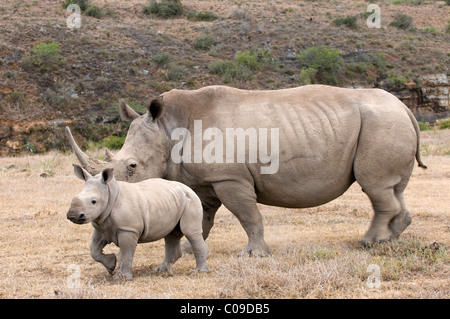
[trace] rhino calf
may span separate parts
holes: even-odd
[[[165,260],[154,271],[165,272],[170,271],[171,267],[182,255],[180,240],[184,234],[191,244],[196,260],[196,268],[191,272],[209,272],[206,262],[208,248],[203,238],[202,233],[203,207],[199,198],[190,188],[181,183],[157,178],[135,183],[117,182],[114,177],[112,168],[106,168],[100,174],[93,176],[78,165],[73,165],[76,176],[85,181],[82,191],[72,199],[71,205],[66,218],[77,224],[92,223],[94,230],[90,245],[90,251],[93,259],[103,264],[111,275],[116,267],[116,258],[114,254],[103,254],[103,247],[112,242],[120,248],[118,259],[118,267],[113,279],[132,279],[131,268],[133,258],[137,244],[155,241],[164,238],[165,242]]]

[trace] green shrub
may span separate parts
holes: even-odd
[[[411,29],[413,26],[413,19],[412,17],[401,13],[399,12],[394,15],[394,19],[390,24],[390,26],[392,26],[396,27],[400,29],[405,29],[403,30]]]
[[[449,5],[450,5],[450,0],[445,0],[446,4]]]
[[[103,16],[102,10],[97,6],[93,5],[95,6],[89,6],[86,11],[86,15],[94,17],[98,19],[101,19]]]
[[[304,68],[300,70],[299,81],[301,85],[307,85],[315,83],[315,78],[317,73],[317,69],[313,68]]]
[[[217,43],[215,39],[211,36],[207,34],[202,34],[196,38],[193,44],[193,46],[195,49],[202,50],[208,50],[214,45]]]
[[[124,143],[126,136],[112,136],[114,135],[107,137],[104,141],[104,146],[110,149],[121,149]]]
[[[152,57],[151,58],[151,62],[152,62],[161,67],[163,67],[167,66],[170,61],[170,55],[167,53],[162,53],[155,55]]]
[[[446,119],[441,121],[440,120],[439,129],[450,129],[450,119]]]
[[[187,69],[185,66],[172,63],[169,65],[165,75],[167,81],[173,81],[182,80],[186,75],[188,70]]]
[[[424,131],[431,130],[430,126],[427,123],[423,122],[418,122],[419,127],[420,131]]]
[[[177,16],[182,15],[184,11],[180,0],[162,0],[159,2],[152,0],[148,6],[144,6],[143,11],[146,14],[153,14],[159,17],[165,18],[166,19]]]
[[[395,74],[395,71],[389,71],[387,74],[386,84],[390,87],[393,88],[399,88],[404,87],[404,86],[407,81],[407,80],[404,76]]]
[[[57,69],[63,62],[62,56],[60,53],[60,47],[58,43],[52,42],[43,43],[39,43],[32,48],[32,54],[24,58],[21,63],[22,67],[26,69],[30,69],[33,67],[38,67],[41,72],[48,72]]]
[[[70,4],[74,4],[78,5],[83,12],[88,8],[90,0],[67,0],[61,4],[65,10]]]
[[[427,33],[431,33],[433,36],[437,36],[440,32],[439,31],[436,27],[432,26],[428,27],[427,27],[421,30],[422,31]]]
[[[274,66],[274,61],[269,51],[258,49],[253,49],[249,50],[239,51],[236,55],[233,61],[228,61],[218,60],[212,63],[209,67],[211,73],[222,75],[226,82],[234,79],[246,81],[252,78],[254,71],[272,67]]]
[[[302,66],[300,70],[311,69],[315,69],[317,71],[314,77],[314,83],[319,83],[333,85],[337,85],[339,81],[337,75],[341,72],[344,62],[341,51],[337,49],[329,49],[324,46],[319,46],[315,47],[312,47],[299,53],[298,58]],[[308,70],[308,74],[313,74],[312,70]]]
[[[187,16],[188,20],[195,21],[213,21],[217,19],[218,17],[215,13],[207,11],[203,11],[197,12],[196,10],[192,10],[188,12]]]
[[[355,16],[348,15],[344,17],[340,17],[336,18],[332,21],[334,25],[339,26],[344,25],[349,28],[356,29],[357,27],[357,17]]]

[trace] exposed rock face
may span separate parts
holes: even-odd
[[[450,89],[448,77],[446,74],[433,74],[422,77],[422,82],[418,85],[414,84],[408,85],[408,87],[396,92],[391,92],[401,100],[411,109],[415,116],[420,121],[433,122],[441,118],[450,117]]]

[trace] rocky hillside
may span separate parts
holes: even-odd
[[[450,7],[445,1],[421,0],[387,0],[366,2],[351,0],[313,0],[259,1],[232,0],[218,1],[165,1],[181,6],[171,11],[146,0],[37,1],[3,0],[0,5],[0,154],[36,153],[56,149],[68,149],[63,127],[70,124],[76,137],[85,148],[89,141],[102,141],[109,136],[124,136],[127,126],[119,120],[117,106],[118,98],[125,98],[138,112],[145,112],[145,104],[150,98],[173,88],[194,89],[213,84],[222,84],[249,89],[278,89],[314,83],[322,83],[347,87],[381,87],[396,94],[413,110],[419,120],[430,121],[450,116],[448,75],[450,62]],[[68,28],[67,21],[72,12],[67,12],[63,5],[75,2],[88,5],[81,14],[81,28]],[[371,2],[380,6],[381,28],[369,28],[366,23],[371,13],[365,11]]]

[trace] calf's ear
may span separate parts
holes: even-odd
[[[74,170],[75,175],[79,178],[86,181],[90,178],[92,178],[92,175],[88,172],[85,170],[80,166],[76,164],[73,164]]]
[[[110,182],[113,177],[113,168],[107,168],[103,170],[101,174],[103,183],[107,183]]]

